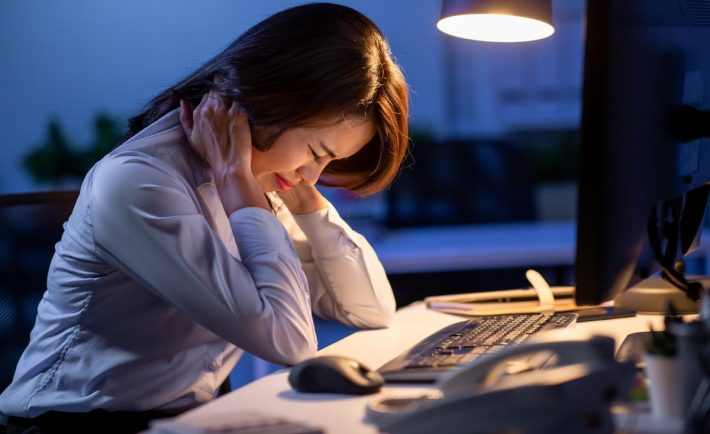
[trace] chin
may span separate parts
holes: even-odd
[[[268,193],[273,192],[277,190],[277,185],[276,187],[275,183],[267,182],[267,180],[263,178],[259,177],[258,179],[257,177],[257,183],[263,193]]]

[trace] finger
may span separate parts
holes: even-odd
[[[212,108],[213,109],[221,109],[225,108],[221,97],[216,91],[212,90],[208,93],[208,95],[207,106]]]
[[[241,142],[238,142],[239,138],[238,133],[239,126],[238,122],[238,118],[240,114],[239,106],[237,102],[232,102],[228,112],[229,122],[229,131],[231,142],[235,144]]]
[[[247,115],[241,111],[239,106],[235,101],[230,109],[230,123],[229,130],[232,144],[243,144],[246,146],[251,146],[251,133]]]
[[[235,117],[240,114],[240,107],[236,101],[233,101],[230,107],[228,112],[230,116],[235,116]]]
[[[200,104],[199,102],[198,107],[206,105],[208,103],[210,96],[210,92],[206,93],[205,93],[201,99]]]
[[[201,99],[200,103],[196,107],[193,112],[193,127],[195,123],[200,123],[202,117],[202,113],[204,112],[206,104],[208,103],[209,95],[209,93],[205,93]]]
[[[208,104],[209,98],[209,93],[205,93],[201,99],[200,103],[197,106],[194,111],[197,112],[202,111],[207,104]]]
[[[180,114],[179,118],[184,131],[188,135],[193,126],[193,115],[191,106],[189,102],[184,99],[180,99]]]
[[[226,113],[228,112],[231,107],[233,103],[233,101],[228,99],[226,99],[219,93],[215,91],[215,97],[217,105],[217,107],[221,112]]]

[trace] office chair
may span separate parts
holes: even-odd
[[[29,335],[35,321],[37,306],[46,288],[47,273],[56,243],[60,240],[63,230],[63,224],[71,214],[78,195],[78,191],[55,191],[23,194],[0,195],[0,349],[0,391],[4,390],[11,382],[17,362],[29,340]]]

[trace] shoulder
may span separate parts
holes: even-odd
[[[157,186],[173,186],[186,184],[185,176],[164,161],[146,154],[136,153],[120,153],[105,157],[95,168],[93,176],[93,190],[97,191],[106,192],[115,190],[122,191],[129,189],[137,189],[145,187],[146,182]]]
[[[91,178],[90,195],[93,210],[110,210],[116,212],[145,209],[170,209],[181,203],[193,208],[197,201],[193,188],[186,176],[164,161],[148,155],[139,153],[120,153],[107,156],[96,165],[89,174]]]

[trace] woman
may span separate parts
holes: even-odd
[[[189,77],[157,96],[129,125],[128,139],[93,167],[82,184],[80,195],[50,266],[48,284],[28,347],[19,362],[13,382],[0,397],[0,416],[9,421],[9,432],[38,427],[45,432],[90,423],[127,431],[143,429],[152,417],[181,412],[213,398],[244,350],[275,363],[293,364],[313,355],[317,347],[311,312],[357,327],[384,327],[394,314],[394,297],[380,262],[366,240],[350,228],[315,187],[316,182],[365,195],[379,191],[391,182],[407,150],[407,87],[381,33],[369,19],[344,5],[310,4],[283,11],[254,26]]]

